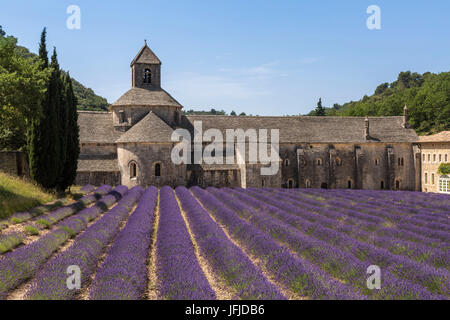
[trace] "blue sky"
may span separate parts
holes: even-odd
[[[306,113],[314,108],[320,96],[326,106],[359,99],[365,94],[372,94],[378,84],[395,80],[399,71],[436,72],[450,71],[450,0],[419,1],[393,0],[299,1],[210,0],[206,1],[182,0],[138,1],[36,0],[2,0],[0,8],[0,23],[7,33],[19,37],[19,43],[37,52],[40,33],[45,25],[48,30],[48,47],[56,46],[62,68],[70,71],[71,75],[112,103],[130,87],[130,63],[146,39],[153,50],[163,62],[162,85],[187,109],[223,109],[262,115],[280,115]],[[81,8],[81,30],[70,30],[66,27],[67,7],[74,4]],[[366,27],[367,7],[374,4],[381,8],[381,30],[370,30]]]

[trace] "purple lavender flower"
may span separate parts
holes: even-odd
[[[125,227],[119,234],[111,247],[108,251],[105,260],[96,275],[90,291],[90,298],[97,300],[137,300],[143,298],[147,285],[147,263],[151,239],[150,235],[153,229],[154,213],[157,201],[158,190],[154,187],[149,187],[142,196],[138,206],[130,217]]]
[[[161,299],[182,300],[186,299],[199,300],[215,299],[216,297],[214,292],[211,288],[197,260],[191,239],[183,219],[177,202],[174,196],[173,190],[169,187],[165,186],[160,191],[160,200],[159,211],[160,215],[159,226],[156,245],[157,255],[157,275],[159,282],[159,293]]]

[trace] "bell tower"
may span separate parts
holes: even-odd
[[[155,89],[161,89],[161,62],[151,49],[147,45],[146,40],[144,45],[136,56],[131,63],[132,84],[132,88]]]

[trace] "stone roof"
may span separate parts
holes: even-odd
[[[242,129],[246,130],[250,128],[259,129],[280,129],[280,143],[360,143],[369,142],[365,140],[364,131],[364,127],[365,117],[319,117],[307,116],[285,117],[245,116],[216,116],[190,115],[185,117],[188,121],[189,128],[193,133],[193,125],[194,121],[202,121],[203,127],[203,132],[210,128],[216,128],[222,130],[225,140],[225,129]],[[413,129],[406,129],[402,127],[403,117],[399,116],[395,117],[369,117],[370,131],[370,141],[377,142],[418,142],[418,137]],[[268,137],[270,142],[270,132],[268,132]]]
[[[171,142],[171,136],[173,132],[173,129],[165,123],[165,122],[152,112],[149,112],[146,116],[126,132],[115,142],[120,143],[145,143],[149,142],[154,143],[164,143]]]
[[[419,138],[419,142],[449,142],[450,144],[450,131],[442,131],[442,132],[435,134],[427,136],[420,136]]]
[[[113,143],[119,138],[122,133],[114,130],[113,121],[113,117],[111,112],[78,111],[78,120],[80,139],[80,143]]]
[[[139,88],[135,87],[130,89],[124,94],[115,102],[112,105],[113,107],[118,106],[165,106],[182,107],[171,95],[164,90],[160,88],[151,88],[147,89]]]
[[[137,63],[148,64],[161,64],[161,62],[159,59],[151,49],[145,44],[140,50],[136,56],[131,63],[131,67],[132,66]]]
[[[83,160],[79,159],[78,162],[77,172],[120,172],[117,159],[95,159]]]

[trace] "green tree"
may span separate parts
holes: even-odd
[[[64,106],[66,109],[65,141],[64,148],[64,161],[61,172],[61,179],[58,188],[61,190],[65,190],[74,183],[76,177],[77,163],[80,151],[79,146],[79,128],[77,122],[78,117],[77,108],[78,103],[73,88],[71,79],[68,73],[64,78],[64,89],[63,93],[64,99]]]
[[[62,88],[61,83],[61,73],[57,59],[56,49],[54,49],[51,61],[50,68],[51,74],[47,84],[47,91],[44,99],[41,104],[41,108],[42,112],[40,117],[34,120],[30,128],[28,148],[29,154],[29,164],[31,177],[39,184],[45,188],[49,189],[53,189],[57,187],[61,170],[61,151],[60,132],[61,102],[62,98],[61,93]],[[46,29],[44,29],[41,35],[41,40],[39,52],[43,68],[48,65],[48,54],[46,48]]]
[[[0,149],[13,150],[21,150],[25,149],[26,141],[26,129],[35,118],[39,117],[40,113],[40,102],[45,97],[46,85],[49,75],[48,70],[43,70],[42,65],[38,59],[34,58],[25,58],[17,51],[17,39],[11,36],[6,37],[0,37]]]
[[[319,100],[317,104],[317,106],[315,110],[315,114],[313,115],[318,116],[325,116],[326,114],[324,107],[322,106],[322,102],[320,97]]]
[[[376,88],[374,95],[379,95],[385,92],[389,87],[389,83],[384,83],[380,85]]]
[[[230,115],[232,116],[236,116],[237,115],[235,111],[231,111]]]
[[[1,24],[0,27],[0,37],[4,37],[6,34],[7,33],[3,30]]]

